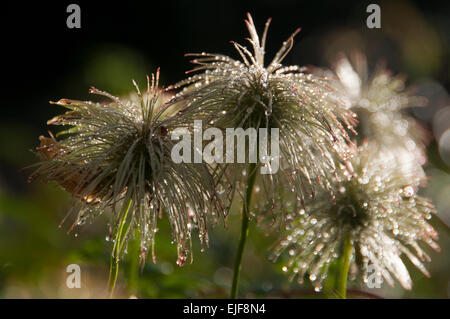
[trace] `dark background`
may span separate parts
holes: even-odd
[[[0,297],[49,297],[71,296],[54,277],[64,276],[63,266],[70,261],[86,265],[90,276],[101,282],[91,285],[103,287],[110,246],[104,244],[105,225],[89,226],[83,235],[75,239],[56,227],[67,208],[68,195],[52,186],[26,183],[29,171],[20,169],[37,161],[30,150],[38,145],[38,136],[47,133],[46,121],[63,110],[47,101],[63,98],[90,99],[88,90],[91,85],[116,95],[126,94],[133,90],[131,79],[143,84],[146,76],[161,67],[162,85],[166,86],[182,79],[190,66],[183,53],[205,51],[238,57],[229,40],[244,44],[247,33],[244,23],[245,14],[250,11],[260,33],[267,18],[272,17],[267,44],[267,57],[271,58],[286,38],[298,27],[303,28],[284,64],[313,65],[329,67],[337,53],[359,49],[367,54],[371,67],[382,58],[394,73],[407,73],[410,84],[417,85],[433,102],[426,110],[414,113],[428,130],[433,132],[433,117],[438,110],[450,105],[447,92],[450,87],[450,6],[448,1],[282,1],[227,1],[129,1],[113,2],[71,1],[81,6],[81,29],[68,29],[66,25],[68,0],[55,3],[2,3],[0,24],[2,48],[2,85],[0,131]],[[173,245],[162,250],[162,264],[146,266],[140,285],[132,278],[122,287],[125,296],[131,292],[147,297],[218,296],[226,291],[237,235],[232,232],[217,235],[218,246],[184,272],[174,269],[175,251]],[[260,247],[269,241],[255,230],[254,243],[249,246],[247,260],[263,266],[248,278],[243,273],[243,292],[263,297],[269,293],[288,294],[298,285],[288,284],[279,267],[268,263]],[[441,218],[450,221],[450,205],[444,189],[449,185],[449,165],[438,156],[439,136],[434,136],[429,146],[430,162],[427,172],[436,177],[427,194],[436,201]],[[419,279],[419,288],[406,294],[401,290],[386,290],[390,296],[448,297],[449,263],[448,252],[444,251],[436,257],[433,280],[429,280],[413,272]],[[381,29],[367,29],[366,23],[368,3],[379,3],[381,7]],[[81,292],[81,296],[98,296],[102,293],[93,289]],[[211,282],[193,279],[201,274],[210,275]],[[171,272],[170,280],[163,276]],[[444,236],[444,247],[449,238]]]
[[[136,64],[144,67],[143,74],[153,73],[156,67],[161,67],[165,86],[183,78],[185,70],[189,69],[188,59],[182,56],[188,52],[218,52],[237,57],[229,41],[234,40],[244,44],[247,33],[243,22],[247,12],[251,13],[258,28],[262,31],[266,18],[273,17],[268,39],[267,54],[270,59],[282,43],[299,26],[302,30],[296,38],[294,50],[285,60],[286,64],[327,66],[328,62],[324,54],[326,44],[320,38],[343,29],[354,29],[360,31],[366,40],[373,40],[373,44],[367,44],[369,56],[375,59],[386,58],[392,70],[405,72],[417,66],[407,65],[402,59],[401,45],[390,32],[383,29],[396,27],[392,20],[406,20],[410,17],[404,9],[417,11],[419,17],[436,29],[444,42],[448,46],[450,26],[449,18],[450,8],[448,1],[396,1],[386,2],[386,7],[395,11],[385,16],[382,8],[382,28],[369,30],[365,25],[368,14],[365,9],[369,3],[378,3],[374,1],[264,1],[124,1],[115,3],[104,1],[77,1],[81,8],[82,16],[82,29],[67,29],[66,24],[66,8],[70,1],[61,1],[51,4],[41,2],[24,4],[18,1],[2,5],[3,16],[1,20],[3,65],[2,72],[4,83],[3,104],[4,120],[19,119],[33,126],[44,122],[51,107],[46,104],[48,100],[66,96],[86,98],[89,85],[98,85],[81,76],[88,60],[92,58],[92,50],[109,45],[113,54],[117,44],[135,52],[138,57]],[[442,51],[440,70],[430,74],[445,87],[449,86],[448,68],[450,59],[447,51]],[[418,21],[413,20],[404,22],[412,29],[419,27]],[[417,49],[427,43],[417,36]],[[413,74],[412,80],[419,75]]]

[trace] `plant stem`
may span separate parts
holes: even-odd
[[[231,286],[230,298],[233,299],[237,298],[238,288],[239,281],[242,261],[243,254],[245,246],[246,240],[248,236],[249,214],[249,210],[251,202],[251,198],[252,194],[257,173],[257,163],[250,163],[248,167],[248,173],[249,175],[247,180],[245,200],[244,199],[242,214],[242,221],[240,237],[234,266],[233,275],[232,288]]]
[[[128,256],[129,267],[128,272],[128,288],[131,293],[136,295],[138,291],[139,262],[141,253],[140,248],[140,232],[139,227],[136,227],[134,231],[134,239],[129,243]]]
[[[346,299],[347,283],[349,269],[352,249],[351,239],[350,238],[350,234],[347,234],[344,241],[344,245],[341,258],[340,259],[340,263],[338,267],[338,271],[337,284],[336,284],[338,296],[343,299]]]
[[[126,222],[127,216],[130,209],[132,203],[132,199],[130,198],[127,203],[125,207],[120,221],[118,230],[115,238],[112,255],[111,256],[110,267],[110,271],[108,285],[110,293],[110,298],[113,296],[118,275],[119,267],[119,260],[120,252],[122,245],[122,234],[124,226]]]

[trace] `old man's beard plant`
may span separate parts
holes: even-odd
[[[361,271],[363,281],[367,282],[367,275],[369,266],[373,267],[375,274],[391,285],[395,284],[393,278],[397,279],[403,288],[411,289],[413,283],[401,256],[406,256],[424,275],[429,276],[423,262],[431,260],[422,247],[423,242],[438,251],[439,247],[436,243],[437,233],[427,221],[435,211],[432,202],[416,193],[422,180],[412,172],[408,175],[398,169],[400,164],[392,158],[379,151],[374,145],[366,144],[356,151],[352,157],[353,174],[349,174],[346,169],[341,170],[333,182],[336,197],[331,201],[328,191],[319,192],[315,200],[308,200],[304,208],[297,212],[291,212],[294,216],[287,232],[275,247],[272,258],[277,259],[283,252],[287,252],[288,260],[282,270],[292,274],[291,278],[297,277],[301,284],[306,274],[316,290],[320,291],[331,267],[341,270],[335,285],[339,297],[345,297],[345,290],[350,263],[357,265],[356,269]]]
[[[252,19],[249,14],[246,23],[251,38],[248,39],[253,49],[253,53],[238,43],[232,42],[243,61],[235,60],[225,55],[204,53],[187,55],[195,57],[192,62],[198,66],[191,71],[201,72],[171,87],[175,89],[185,87],[172,99],[174,104],[181,103],[185,106],[179,113],[193,120],[201,120],[208,125],[220,128],[224,130],[228,128],[256,129],[265,128],[270,130],[275,128],[279,130],[279,157],[280,168],[276,174],[259,175],[274,214],[284,214],[277,207],[274,194],[281,188],[288,188],[294,190],[302,202],[314,194],[314,184],[329,184],[328,180],[335,170],[335,162],[345,162],[347,153],[346,134],[345,128],[352,129],[356,121],[355,116],[345,106],[339,92],[330,85],[329,79],[305,73],[305,70],[297,66],[283,66],[281,63],[292,47],[294,37],[299,29],[287,39],[268,66],[264,64],[265,47],[270,18],[266,23],[261,42]],[[241,257],[247,234],[251,199],[259,164],[238,165],[226,163],[215,168],[221,172],[220,176],[228,195],[235,193],[236,189],[242,193],[243,201],[243,221],[231,297],[236,297]],[[243,178],[242,171],[246,172],[243,186],[239,188],[239,183]],[[270,170],[270,161],[265,160],[265,165]],[[248,152],[259,152],[256,147]]]
[[[167,102],[158,86],[159,70],[142,94],[136,84],[137,94],[123,100],[94,88],[90,91],[110,100],[106,103],[62,99],[55,103],[68,109],[67,113],[54,117],[48,124],[65,126],[67,130],[42,138],[36,154],[42,159],[31,177],[58,184],[73,195],[72,213],[77,214],[72,229],[107,211],[113,219],[111,236],[113,244],[109,287],[114,290],[120,257],[126,252],[129,239],[135,238],[140,244],[138,255],[143,263],[150,250],[154,260],[154,237],[157,230],[157,220],[165,215],[169,219],[178,254],[177,265],[183,265],[192,251],[192,237],[198,234],[202,246],[208,246],[208,229],[221,217],[226,217],[234,199],[242,199],[242,223],[230,296],[237,297],[240,269],[251,216],[270,223],[269,230],[284,230],[284,234],[273,250],[273,260],[286,251],[289,260],[283,269],[301,282],[306,275],[319,292],[328,274],[338,275],[334,285],[340,297],[345,297],[350,264],[354,264],[365,281],[370,267],[390,285],[396,278],[405,289],[412,288],[412,281],[402,259],[406,257],[427,276],[423,262],[430,259],[422,247],[422,241],[438,251],[437,234],[427,221],[435,211],[431,202],[416,193],[426,177],[421,166],[426,160],[423,134],[416,121],[403,112],[404,108],[423,101],[404,90],[404,78],[392,77],[383,67],[368,78],[366,61],[360,56],[353,65],[345,57],[338,61],[334,72],[280,64],[291,49],[298,30],[285,41],[270,63],[264,61],[269,19],[260,40],[252,18],[248,15],[247,26],[253,51],[233,42],[241,60],[218,54],[192,54],[195,74],[165,90],[181,90]],[[203,157],[205,141],[197,138],[198,122],[202,123],[203,129],[214,128],[220,133],[239,130],[248,136],[245,150],[229,145],[229,140],[214,152],[227,148],[226,158],[212,163]],[[173,158],[178,142],[173,138],[179,128],[195,141],[189,144],[189,155],[183,151],[181,162]],[[360,136],[371,141],[357,149],[346,134],[356,126],[356,113],[361,116]],[[266,129],[268,142],[276,135],[279,152],[273,153],[272,144],[266,154],[261,153],[261,129]],[[250,147],[251,132],[256,132],[256,143]],[[195,160],[200,144],[202,149],[200,162]],[[183,159],[194,154],[194,163]],[[230,146],[235,158],[227,156]],[[263,189],[255,202],[254,194]]]
[[[136,85],[139,97],[129,100],[123,100],[93,88],[89,92],[105,96],[111,101],[107,103],[97,103],[63,99],[55,103],[70,110],[50,120],[47,124],[70,126],[70,128],[57,134],[58,139],[41,137],[41,146],[36,150],[42,161],[32,177],[39,177],[48,182],[53,180],[75,197],[73,211],[79,213],[74,225],[79,225],[106,211],[111,211],[114,219],[112,266],[110,283],[113,290],[117,274],[117,264],[127,245],[127,240],[132,237],[140,238],[141,261],[145,260],[149,250],[153,250],[158,218],[166,214],[171,224],[173,241],[177,243],[178,265],[184,265],[192,244],[191,239],[196,228],[202,245],[208,245],[208,223],[215,220],[217,215],[222,216],[221,205],[216,195],[214,180],[207,165],[203,163],[187,163],[175,164],[171,158],[172,142],[169,133],[184,121],[180,115],[170,116],[171,112],[162,101],[161,91],[158,87],[159,70],[155,78],[149,81],[146,92],[141,93]]]

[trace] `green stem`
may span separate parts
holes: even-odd
[[[124,226],[126,222],[127,216],[130,209],[132,203],[132,199],[130,198],[127,203],[122,215],[117,233],[115,238],[112,255],[111,256],[110,267],[110,271],[108,285],[110,293],[110,298],[113,296],[118,275],[119,267],[119,260],[120,252],[122,245],[122,234]]]
[[[352,249],[351,239],[348,233],[345,238],[343,250],[342,254],[338,268],[337,284],[336,284],[338,296],[343,299],[346,299],[347,283],[348,275],[350,264]]]
[[[140,240],[140,232],[139,227],[136,227],[134,231],[134,239],[130,242],[129,246],[132,246],[128,250],[128,259],[129,263],[128,276],[128,288],[131,293],[136,295],[138,291],[139,262],[141,253]]]
[[[231,286],[230,298],[233,299],[237,298],[238,289],[242,260],[244,250],[247,237],[248,237],[249,213],[251,201],[252,194],[257,173],[257,163],[250,163],[248,167],[248,174],[247,185],[245,199],[243,205],[241,230],[237,253],[234,266],[233,275],[232,288]]]

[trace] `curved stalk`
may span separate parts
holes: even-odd
[[[112,255],[111,256],[110,267],[110,271],[108,285],[110,294],[110,298],[113,296],[118,275],[119,267],[119,259],[120,253],[122,246],[122,239],[123,241],[122,235],[123,229],[126,222],[127,216],[130,209],[132,203],[132,199],[130,198],[127,203],[122,215],[117,233],[115,238]]]
[[[257,163],[250,163],[248,167],[249,176],[247,180],[245,200],[244,200],[242,212],[242,221],[240,237],[234,266],[233,275],[232,288],[231,286],[230,298],[234,299],[237,297],[240,274],[243,254],[246,242],[248,236],[249,214],[251,199],[252,194],[257,173]]]

